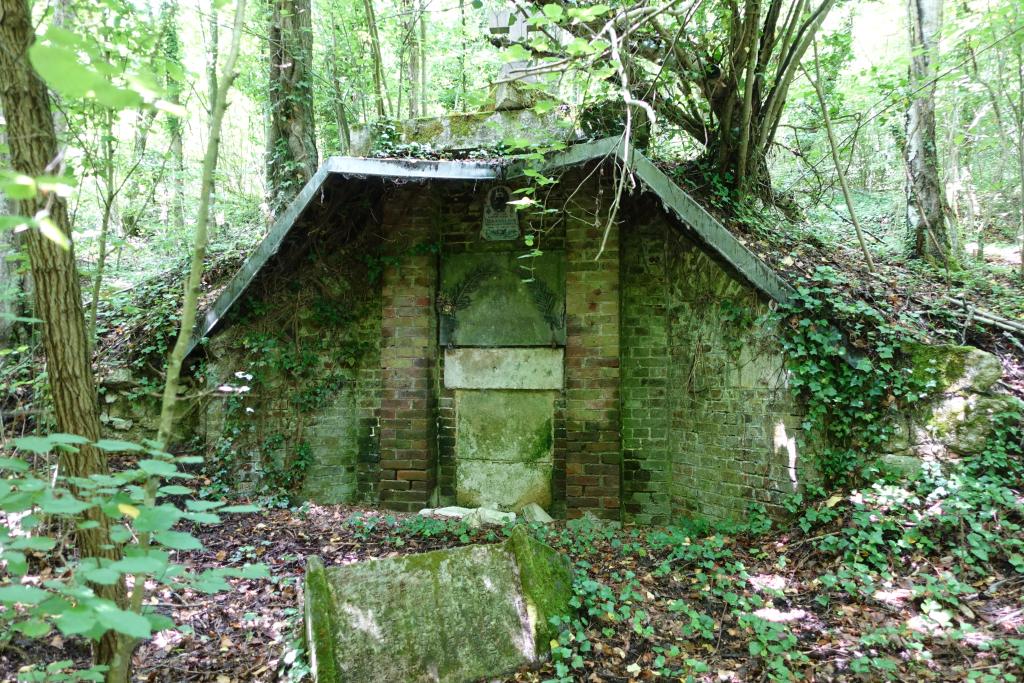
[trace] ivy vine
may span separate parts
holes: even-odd
[[[832,268],[819,267],[807,283],[797,287],[795,295],[779,309],[782,344],[791,378],[791,387],[807,408],[803,428],[825,438],[818,456],[821,471],[828,484],[847,484],[869,464],[873,455],[882,452],[894,431],[893,417],[897,411],[919,403],[935,390],[937,369],[930,367],[916,373],[902,359],[901,348],[910,336],[908,331],[890,322],[882,312],[863,301],[851,298],[846,292],[844,278]]]

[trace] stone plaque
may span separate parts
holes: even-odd
[[[506,186],[496,186],[489,190],[485,204],[482,229],[481,234],[484,240],[493,241],[502,241],[518,239],[520,233],[518,215],[515,207],[508,204],[512,197],[511,189]]]
[[[436,300],[439,317],[439,342],[444,346],[502,347],[561,346],[565,344],[565,253],[560,251],[551,251],[530,259],[521,259],[516,252],[495,252],[448,254],[443,257],[441,267],[441,289]]]

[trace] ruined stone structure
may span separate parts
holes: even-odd
[[[208,312],[199,335],[210,338],[193,350],[210,385],[224,389],[206,404],[197,426],[215,460],[247,477],[272,476],[300,482],[304,497],[325,502],[373,502],[396,510],[415,510],[433,504],[497,504],[511,510],[534,501],[554,514],[657,523],[685,515],[719,520],[740,517],[751,502],[775,506],[807,476],[812,461],[771,328],[763,316],[786,285],[649,162],[637,154],[630,159],[638,187],[625,197],[606,237],[605,222],[614,191],[613,160],[623,152],[610,140],[573,147],[550,162],[547,172],[560,175],[559,183],[545,190],[543,214],[508,213],[506,203],[529,179],[505,162],[447,162],[337,158],[329,160]],[[531,256],[524,237],[531,236],[540,253]]]

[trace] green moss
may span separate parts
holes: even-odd
[[[553,447],[553,420],[547,419],[538,427],[533,442],[533,450],[523,458],[525,462],[531,462],[541,460],[547,460],[552,457]]]
[[[522,589],[525,599],[535,612],[535,641],[538,652],[545,652],[549,650],[550,641],[558,637],[558,630],[550,622],[551,617],[567,614],[569,601],[572,596],[572,571],[567,558],[530,536],[523,526],[516,526],[508,542],[517,561]]]
[[[462,114],[452,115],[448,119],[450,133],[453,138],[465,138],[474,135],[479,129],[495,112],[480,112],[478,113]]]
[[[972,347],[952,345],[933,345],[909,342],[902,345],[902,350],[911,369],[913,382],[926,385],[929,380],[934,380],[938,383],[937,390],[944,390],[963,376],[966,356],[974,350]]]
[[[314,678],[319,683],[333,683],[342,681],[337,665],[335,646],[335,630],[333,620],[334,607],[324,567],[318,556],[312,556],[307,559],[304,590],[304,601],[307,647]]]
[[[402,134],[406,142],[417,142],[423,144],[433,144],[444,134],[445,128],[442,118],[429,118],[425,119],[419,119],[409,122],[403,126]]]

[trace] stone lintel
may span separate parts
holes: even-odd
[[[446,388],[461,389],[508,389],[531,390],[560,390],[563,385],[563,348],[458,348],[446,350],[444,378]]]

